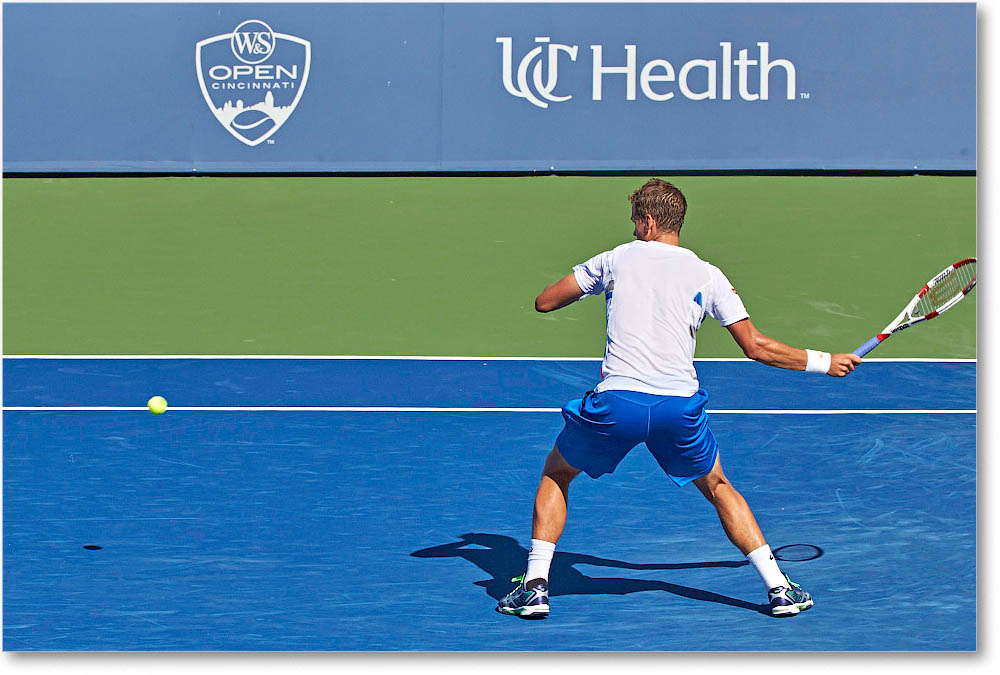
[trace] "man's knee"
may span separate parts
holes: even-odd
[[[720,490],[732,488],[722,469],[720,460],[717,457],[714,465],[711,471],[707,474],[695,480],[695,484],[701,492],[710,502],[715,503]]]

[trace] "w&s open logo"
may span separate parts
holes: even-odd
[[[196,44],[196,67],[198,79],[205,100],[217,120],[233,136],[246,145],[255,146],[267,140],[284,124],[298,105],[307,84],[311,59],[311,45],[309,41],[290,35],[274,32],[266,22],[253,19],[242,22],[231,32],[202,40]]]

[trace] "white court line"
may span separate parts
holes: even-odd
[[[60,359],[73,360],[176,360],[190,359],[195,360],[406,360],[429,361],[586,361],[599,362],[603,360],[599,357],[507,357],[489,356],[485,357],[469,356],[410,356],[350,355],[183,355],[5,355],[3,359],[18,360],[56,360]]]
[[[855,414],[978,414],[976,409],[913,409],[909,410],[903,409],[853,409],[797,410],[774,410],[760,409],[756,410],[738,409],[727,410],[723,409],[714,410],[706,409],[707,414],[749,414],[764,415],[768,414],[789,415],[832,415]]]
[[[409,407],[387,406],[234,406],[173,406],[168,408],[168,412],[398,412],[402,413],[423,412],[454,412],[467,413],[490,412],[519,413],[560,413],[562,408],[524,407]],[[707,409],[707,414],[788,415],[900,414],[977,414],[976,409],[846,409],[780,410],[774,409]],[[148,412],[148,407],[138,406],[3,406],[2,411],[101,412]]]
[[[4,355],[3,360],[55,360],[59,359],[72,360],[179,360],[183,359],[204,360],[374,360],[454,361],[562,361],[602,362],[600,357],[508,357],[486,356],[419,356],[333,355],[324,356],[312,355]],[[976,363],[978,359],[894,358],[876,358],[865,358],[864,362],[889,362]],[[735,358],[723,358],[695,358],[694,362],[753,362],[745,357]]]
[[[501,407],[413,407],[391,406],[170,406],[167,412],[344,412],[508,412],[547,413],[560,412],[561,408]],[[141,406],[3,406],[2,411],[52,411],[57,412],[70,411],[103,412],[134,411],[149,412],[148,407]]]

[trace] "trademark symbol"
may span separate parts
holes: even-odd
[[[799,93],[800,99],[808,100],[810,97],[810,93]]]
[[[271,139],[267,139],[267,141],[266,141],[268,145],[273,145],[275,144],[275,140]]]

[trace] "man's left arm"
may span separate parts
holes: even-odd
[[[803,349],[795,348],[763,334],[755,328],[750,319],[747,318],[725,326],[748,358],[773,367],[795,370],[806,370],[809,362],[808,352]],[[827,374],[834,377],[842,377],[852,372],[861,359],[853,354],[831,354]]]
[[[564,307],[580,299],[584,294],[577,281],[574,273],[570,273],[558,281],[546,287],[537,297],[535,303],[536,311],[544,313]]]

